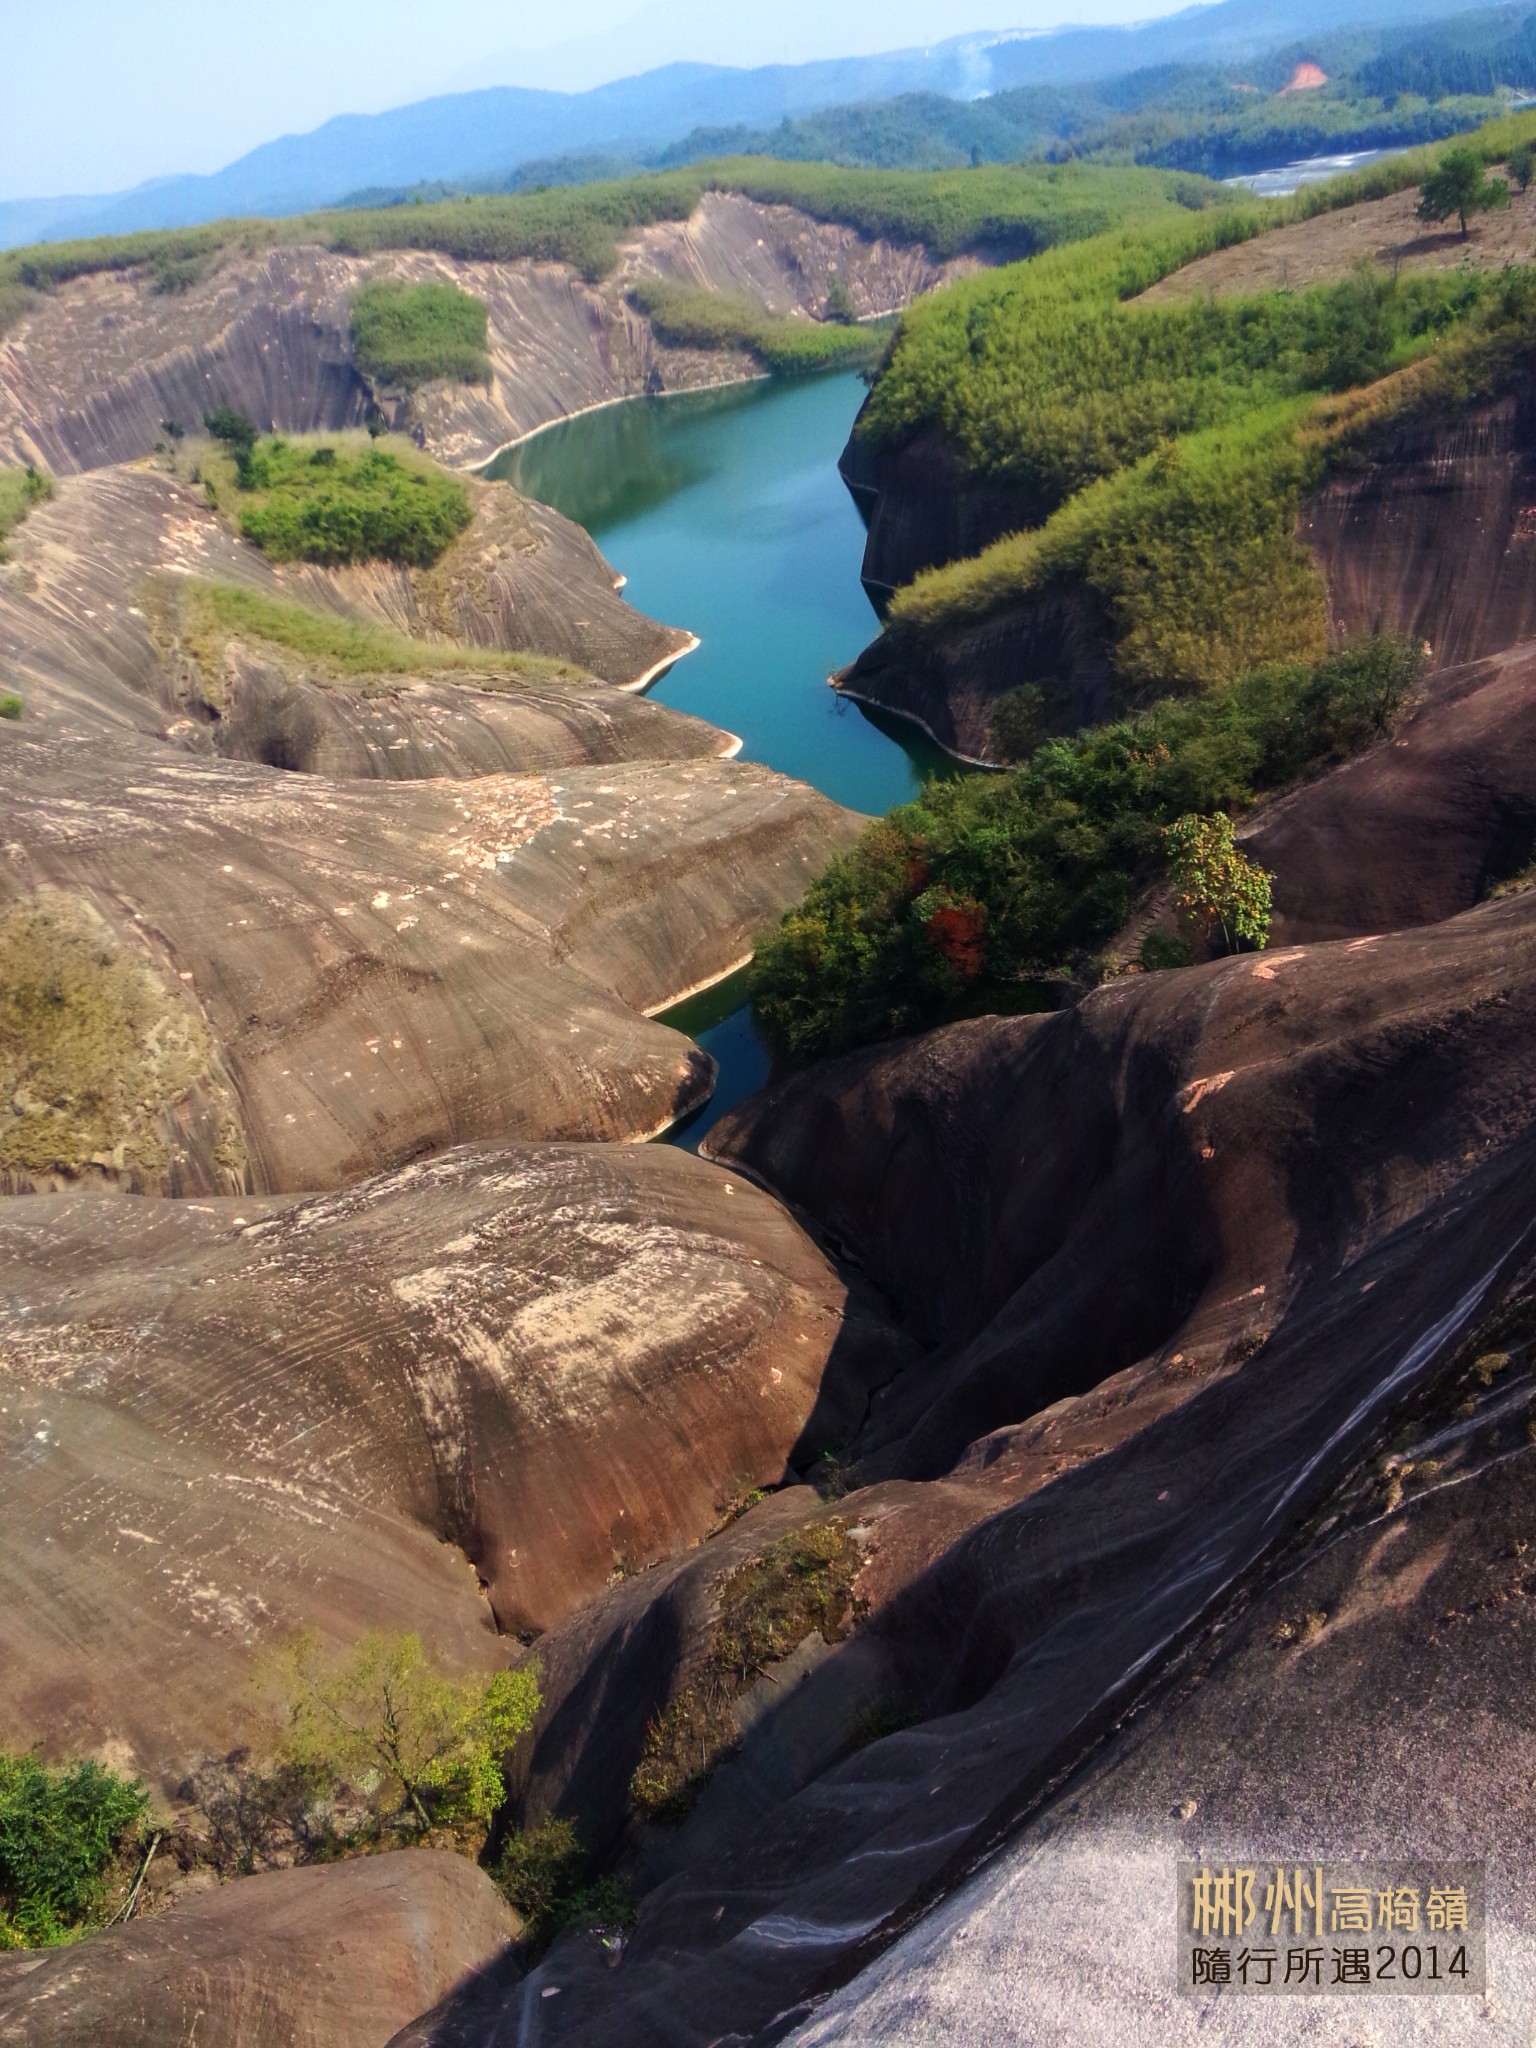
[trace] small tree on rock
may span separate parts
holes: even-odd
[[[1464,241],[1469,235],[1470,217],[1476,213],[1495,210],[1509,205],[1509,186],[1505,181],[1489,178],[1480,159],[1471,149],[1463,148],[1448,152],[1434,172],[1423,182],[1417,213],[1420,220],[1430,224],[1457,218]]]
[[[1179,916],[1203,937],[1219,926],[1227,953],[1246,945],[1260,951],[1268,944],[1272,913],[1272,877],[1240,852],[1235,843],[1231,820],[1221,813],[1208,817],[1192,814],[1167,827],[1164,834]]]
[[[501,1763],[507,1751],[532,1724],[540,1704],[537,1670],[529,1665],[484,1678],[451,1679],[433,1668],[417,1636],[370,1634],[362,1638],[344,1660],[327,1663],[317,1637],[301,1637],[283,1660],[278,1673],[289,1711],[282,1756],[293,1767],[329,1773],[375,1800],[383,1824],[409,1834],[440,1824],[489,1821],[505,1797]]]

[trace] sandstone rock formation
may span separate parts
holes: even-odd
[[[464,263],[431,254],[393,252],[361,260],[305,245],[232,255],[182,294],[156,293],[148,276],[130,272],[84,277],[40,299],[0,341],[0,462],[35,462],[59,475],[147,456],[170,419],[191,432],[215,405],[232,405],[264,429],[332,431],[361,423],[375,395],[351,358],[350,299],[360,283],[378,278],[449,279],[485,301],[490,313],[491,389],[434,384],[411,401],[403,394],[377,394],[398,424],[420,423],[432,452],[453,465],[472,466],[541,426],[587,407],[649,392],[704,387],[753,374],[753,364],[738,354],[664,348],[623,295],[630,282],[659,278],[747,295],[768,312],[819,311],[833,275],[842,276],[862,313],[893,312],[958,267],[933,264],[921,250],[865,241],[853,231],[731,194],[713,193],[687,223],[663,223],[629,239],[615,277],[596,287],[555,263]]]
[[[885,1360],[885,1328],[778,1205],[736,1177],[671,1149],[583,1146],[461,1151],[321,1200],[165,1202],[85,1194],[0,1203],[0,1445],[8,1516],[0,1608],[0,1738],[68,1755],[108,1748],[171,1787],[203,1758],[256,1739],[250,1659],[306,1627],[343,1643],[369,1628],[415,1630],[449,1666],[493,1669],[506,1662],[506,1638],[547,1628],[606,1585],[700,1541],[740,1493],[777,1482],[855,1429]]]
[[[427,680],[495,694],[496,679],[432,668],[455,647],[533,654],[629,690],[692,646],[687,632],[655,623],[622,602],[613,572],[581,529],[501,486],[475,486],[475,523],[430,572],[375,564],[332,570],[302,564],[274,565],[216,514],[199,488],[149,466],[103,470],[61,483],[54,500],[36,509],[9,543],[10,562],[0,570],[0,658],[34,714],[62,699],[160,734],[177,714],[213,727],[202,742],[218,746],[217,713],[239,710],[240,675],[192,675],[176,632],[175,592],[190,579],[229,585],[275,602],[309,606],[327,617],[409,633],[423,643],[421,676],[329,677],[317,661],[290,656],[280,666],[316,721],[334,722],[325,697],[401,695]],[[615,729],[667,730],[651,747],[685,753],[698,746],[699,724],[606,700]],[[514,734],[494,766],[519,766]]]
[[[811,1073],[731,1121],[718,1142],[812,1211],[874,1270],[933,1347],[876,1400],[843,1514],[865,1531],[864,1626],[807,1680],[831,1701],[839,1663],[857,1659],[922,1723],[834,1761],[722,1844],[702,1830],[677,1872],[651,1892],[616,1973],[576,1941],[557,1948],[534,1979],[546,2039],[667,2045],[778,2026],[848,1976],[1008,1835],[1203,1617],[1218,1618],[1246,1575],[1393,1429],[1403,1403],[1488,1347],[1484,1332],[1531,1259],[1530,1017],[1536,912],[1520,897],[1427,931],[1228,964],[1102,991],[1070,1018],[983,1021]],[[621,1705],[640,1674],[679,1659],[675,1582],[657,1587],[651,1625],[634,1608],[651,1590],[621,1588],[576,1624],[595,1655],[540,1739],[573,1807],[607,1767],[559,1753],[589,1727],[633,1745]],[[457,2033],[451,1999],[422,2039],[441,2044],[490,2036]],[[807,1513],[786,1496],[774,1517]]]
[[[1018,1840],[788,2039],[800,2048],[878,2041],[917,2048],[943,2037],[1114,2048],[1132,2011],[1137,2048],[1174,2048],[1190,2039],[1265,2048],[1297,2039],[1293,2001],[1177,1995],[1171,1979],[1170,1873],[1181,1860],[1212,1867],[1364,1860],[1485,1863],[1489,1880],[1488,1995],[1428,2005],[1421,1999],[1372,2000],[1369,2038],[1387,2048],[1429,2040],[1524,2041],[1536,2016],[1536,1932],[1532,1923],[1535,1758],[1529,1711],[1533,1672],[1528,1515],[1532,1386],[1529,1315],[1486,1365],[1394,1434],[1383,1473],[1367,1469],[1346,1482],[1255,1590],[1194,1641],[1135,1719],[1034,1818]]]
[[[1536,651],[1528,643],[1482,661],[1430,674],[1416,704],[1387,742],[1258,812],[1242,834],[1245,851],[1275,875],[1275,941],[1286,945],[1431,925],[1472,906],[1500,888],[1520,886],[1536,852]]]
[[[644,1016],[732,968],[858,823],[804,786],[730,759],[731,736],[588,680],[468,674],[430,667],[460,644],[424,634],[449,623],[494,649],[516,639],[529,569],[506,539],[519,502],[496,486],[462,546],[428,574],[274,569],[187,487],[152,471],[105,471],[71,481],[24,526],[0,580],[0,651],[24,699],[25,718],[0,732],[8,806],[0,917],[66,933],[100,922],[108,956],[130,963],[146,1004],[207,1045],[188,1076],[50,1152],[10,1127],[32,1113],[13,1102],[0,1135],[0,1184],[16,1189],[101,1170],[134,1187],[186,1192],[321,1189],[455,1143],[498,1137],[646,1137],[700,1104],[713,1082],[705,1056]],[[181,607],[201,578],[361,624],[412,626],[423,649],[422,675],[347,676],[266,641],[230,636],[211,656],[186,630]],[[591,543],[563,523],[545,533],[547,595],[574,564],[562,604],[609,608],[612,646],[644,659],[681,638],[626,611]],[[34,1007],[23,1059],[77,1058],[81,1047]],[[74,1017],[99,1036],[102,972],[85,960]],[[183,1115],[185,1087],[200,1074],[208,1083]]]
[[[1301,509],[1297,535],[1312,553],[1327,593],[1333,642],[1383,632],[1423,645],[1434,670],[1486,659],[1536,637],[1536,388],[1527,372],[1498,401],[1428,408],[1417,420],[1376,432]],[[996,761],[989,722],[996,699],[1025,679],[1046,684],[1053,730],[1069,731],[1123,713],[1127,700],[1114,675],[1112,627],[1088,591],[1068,581],[973,621],[934,631],[897,630],[876,639],[836,681],[855,699],[911,719],[961,759]],[[966,475],[939,436],[929,433],[900,448],[873,449],[855,432],[842,459],[843,472],[870,525],[863,575],[871,594],[884,597],[925,569],[977,554],[1005,535],[1042,524],[1043,507],[1004,481]]]
[[[498,1956],[517,1925],[489,1878],[461,1856],[418,1849],[331,1866],[264,1873],[64,1949],[0,1958],[0,2042],[16,2048],[185,2048],[382,2048],[401,2024]]]

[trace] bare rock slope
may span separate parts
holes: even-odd
[[[573,673],[531,682],[495,671],[495,650],[517,644],[521,615],[495,562],[481,582],[451,556],[428,576],[274,568],[219,521],[199,494],[153,471],[105,471],[71,481],[24,526],[0,580],[0,643],[24,699],[25,719],[0,731],[8,806],[0,936],[36,973],[74,976],[64,1016],[33,1004],[7,1021],[18,1065],[0,1126],[0,1185],[25,1189],[85,1171],[172,1192],[321,1189],[455,1143],[498,1137],[646,1137],[706,1099],[713,1071],[702,1053],[645,1015],[732,968],[858,823],[807,787],[733,760],[731,736]],[[186,607],[208,581],[361,626],[413,627],[421,674],[340,675],[282,645],[232,632],[212,651],[188,628]],[[582,535],[559,545],[578,573],[564,606],[607,604],[643,655],[678,639],[625,611],[596,552]],[[138,1089],[88,1076],[121,1065],[157,1016],[181,1049]],[[492,673],[433,667],[462,648],[435,632],[436,606],[480,631]],[[497,486],[466,542],[496,556],[519,502]],[[26,1094],[25,1073],[48,1074],[52,1097]]]
[[[855,1427],[883,1358],[883,1327],[778,1205],[735,1176],[671,1149],[581,1146],[459,1152],[322,1200],[170,1203],[85,1194],[0,1204],[0,1448],[9,1531],[0,1570],[0,1737],[67,1755],[109,1748],[172,1787],[203,1758],[260,1738],[260,1704],[248,1688],[252,1657],[306,1627],[339,1644],[370,1628],[414,1629],[449,1666],[492,1669],[506,1661],[506,1638],[555,1624],[608,1583],[701,1540],[740,1491],[775,1483]]]

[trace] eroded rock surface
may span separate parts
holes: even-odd
[[[467,540],[498,558],[477,582],[477,557],[421,575],[274,569],[186,487],[153,472],[107,471],[72,480],[28,521],[0,578],[0,640],[26,714],[0,731],[8,804],[0,903],[27,917],[43,901],[101,921],[108,942],[189,1005],[210,1041],[221,1106],[185,1116],[167,1102],[155,1144],[109,1169],[132,1186],[178,1192],[325,1188],[450,1144],[499,1137],[645,1138],[706,1099],[714,1070],[694,1046],[644,1016],[734,967],[859,823],[806,786],[734,760],[731,736],[590,680],[331,675],[279,645],[232,635],[210,654],[185,624],[195,576],[366,624],[464,627],[466,605],[492,647],[518,625],[501,554],[519,503],[499,487]],[[102,1167],[117,1139],[39,1161],[0,1137],[0,1169],[12,1189]],[[601,559],[581,535],[567,606],[599,597],[623,614]],[[679,638],[639,619],[640,655]]]
[[[1520,884],[1536,853],[1536,649],[1529,644],[1483,661],[1430,674],[1417,703],[1387,741],[1259,812],[1242,834],[1244,849],[1274,875],[1275,939],[1280,944],[1325,940],[1434,924],[1474,905],[1498,889]]]
[[[492,1961],[515,1932],[516,1922],[489,1878],[463,1856],[414,1849],[323,1867],[267,1872],[65,1949],[0,1959],[0,2041],[21,2048],[208,2048],[380,2048],[408,2018]]]
[[[198,761],[153,742],[110,744],[23,724],[3,740],[11,806],[3,898],[26,902],[41,888],[87,899],[122,943],[198,1002],[237,1097],[252,1190],[321,1189],[452,1144],[496,1137],[648,1137],[708,1097],[713,1069],[695,1045],[643,1016],[743,961],[756,937],[859,825],[809,788],[740,762],[649,763],[460,782],[340,783],[227,761]],[[136,1184],[188,1193],[230,1186],[219,1155],[190,1135],[172,1145],[169,1170]]]
[[[1420,418],[1372,436],[1301,509],[1297,534],[1313,555],[1327,592],[1333,642],[1384,632],[1425,648],[1431,669],[1452,668],[1500,655],[1536,637],[1536,390],[1527,376],[1495,404],[1429,407]],[[1042,684],[1050,730],[1066,732],[1124,713],[1129,701],[1114,675],[1112,625],[1085,590],[1069,580],[974,620],[932,630],[896,629],[872,643],[838,681],[860,700],[910,718],[961,758],[996,761],[989,723],[998,697],[1025,680]],[[863,574],[872,591],[887,592],[931,566],[976,554],[1005,534],[1040,525],[1043,509],[1006,484],[966,475],[940,440],[930,435],[905,448],[873,450],[853,439],[843,469],[871,524]]]
[[[1522,2048],[1536,2019],[1536,1923],[1533,1919],[1536,1747],[1530,1705],[1534,1668],[1529,1541],[1532,1388],[1528,1324],[1524,1338],[1393,1438],[1380,1470],[1366,1468],[1329,1503],[1251,1602],[1238,1602],[1171,1672],[1144,1709],[999,1857],[792,2036],[797,2048],[872,2042],[917,2048],[944,2037],[1055,2048],[1114,2048],[1131,2032],[1139,2048],[1172,2048],[1191,2039],[1275,2048],[1298,2039],[1295,2002],[1174,1993],[1170,1878],[1178,1861],[1216,1868],[1360,1861],[1485,1863],[1490,1890],[1487,1997],[1377,2000],[1334,2011],[1370,2017],[1364,2037],[1384,2047],[1477,2039]]]
[[[219,719],[239,713],[241,674],[220,664],[193,676],[175,628],[188,579],[232,586],[263,599],[309,607],[331,618],[405,631],[424,642],[419,676],[329,674],[319,659],[256,643],[321,728],[345,723],[353,697],[395,705],[409,722],[412,696],[426,684],[465,690],[483,722],[510,728],[494,766],[518,766],[520,694],[506,679],[432,667],[431,653],[450,645],[543,656],[575,668],[567,683],[578,701],[591,697],[588,675],[626,689],[690,648],[690,635],[635,613],[616,593],[614,574],[582,530],[500,486],[474,486],[476,521],[434,569],[425,572],[375,564],[338,570],[272,563],[212,510],[200,488],[144,465],[64,480],[54,500],[36,509],[8,544],[9,566],[0,567],[0,654],[34,716],[64,705],[160,734],[170,724],[183,743],[224,746]],[[700,724],[640,703],[627,706],[600,692],[613,730],[648,734],[651,751],[685,755],[700,746]],[[551,698],[553,681],[533,701]]]
[[[360,424],[376,396],[351,357],[350,303],[359,284],[377,279],[450,280],[487,303],[492,387],[437,384],[416,395],[377,393],[396,424],[420,423],[432,452],[454,465],[473,466],[546,423],[595,405],[648,392],[706,387],[755,373],[753,362],[733,352],[667,349],[623,294],[641,278],[660,278],[748,296],[766,311],[820,313],[833,275],[842,277],[861,313],[892,312],[960,266],[938,266],[924,255],[732,194],[711,193],[688,223],[663,223],[628,239],[616,277],[596,287],[555,263],[475,264],[408,250],[359,259],[302,246],[231,257],[183,294],[156,293],[149,275],[122,273],[80,279],[40,298],[0,342],[0,461],[37,463],[60,475],[148,455],[170,419],[191,432],[214,405],[230,405],[264,429],[329,431]]]
[[[717,1849],[705,1840],[649,1898],[617,1972],[576,1943],[556,1950],[535,1979],[545,2037],[639,2048],[779,2029],[972,1870],[1083,1751],[1164,1657],[1313,1507],[1462,1345],[1470,1347],[1530,1259],[1532,908],[1518,898],[1419,934],[1240,961],[1101,991],[1070,1018],[985,1021],[820,1070],[729,1124],[722,1141],[864,1253],[935,1347],[876,1401],[856,1476],[877,1479],[836,1506],[868,1533],[859,1587],[869,1619],[807,1682],[827,1689],[843,1659],[877,1657],[878,1683],[924,1720],[833,1763]],[[647,1652],[634,1615],[592,1666],[584,1702],[619,1693],[615,1655],[678,1657],[664,1617]],[[454,2034],[450,2000],[432,2041],[495,2038]]]
[[[450,1667],[495,1668],[507,1660],[503,1635],[549,1627],[606,1584],[701,1540],[739,1492],[774,1483],[853,1431],[886,1361],[885,1329],[779,1206],[738,1177],[673,1149],[580,1147],[460,1152],[322,1200],[169,1203],[80,1195],[0,1205],[0,1426],[8,1520],[0,1604],[0,1732],[70,1756],[108,1746],[171,1785],[200,1759],[251,1740],[250,1658],[304,1627],[341,1643],[370,1628],[415,1630]]]

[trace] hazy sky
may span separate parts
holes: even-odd
[[[778,0],[751,8],[736,0],[285,0],[6,0],[0,31],[0,198],[116,190],[161,174],[215,170],[264,140],[317,126],[336,113],[376,111],[444,91],[511,82],[573,90],[680,58],[751,66],[920,45],[979,28],[1036,28],[1068,21],[1106,24],[1173,13],[1186,0]]]

